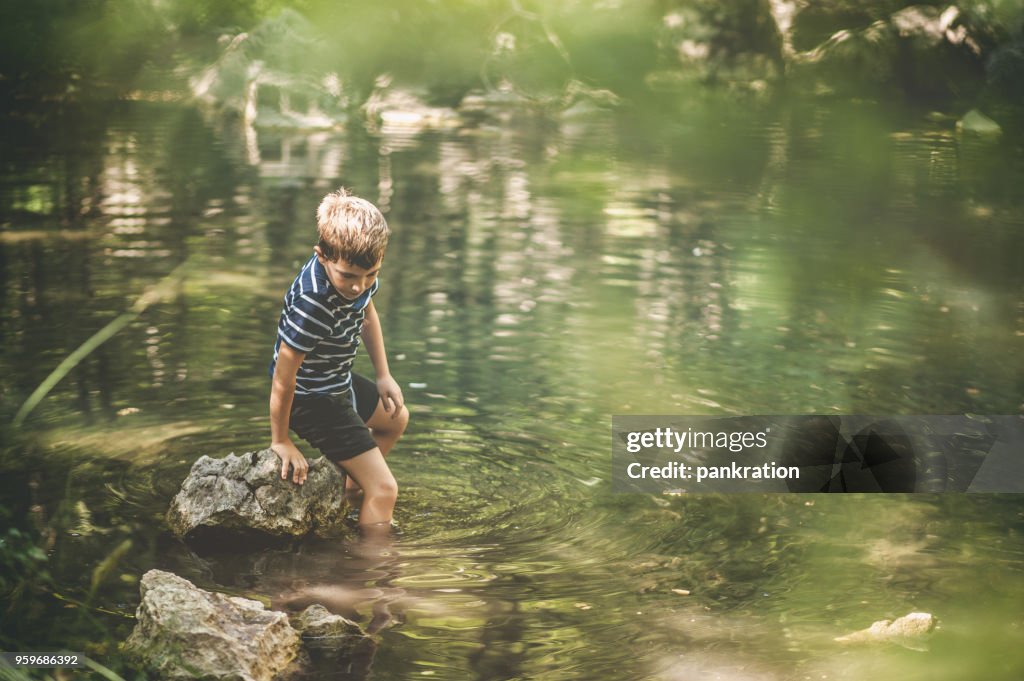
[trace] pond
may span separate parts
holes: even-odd
[[[178,103],[133,102],[64,106],[4,121],[0,186],[0,415],[6,423],[61,360],[184,262],[182,281],[90,354],[0,444],[0,500],[11,550],[0,637],[4,650],[74,648],[134,679],[116,648],[132,628],[140,575],[152,568],[168,569],[206,588],[271,600],[300,587],[360,622],[381,624],[375,657],[345,669],[321,665],[315,678],[782,680],[813,679],[1020,679],[1024,671],[1024,504],[1014,495],[663,495],[611,493],[610,427],[612,414],[1020,414],[1024,371],[1024,160],[1019,141],[961,137],[949,122],[880,104],[761,100],[714,94],[691,98],[666,97],[614,112],[577,107],[555,116],[500,102],[440,129],[397,124],[370,131],[358,120],[331,132],[245,131]],[[386,550],[371,551],[354,539],[207,555],[173,539],[162,520],[168,503],[196,457],[262,449],[269,443],[267,369],[283,292],[312,249],[318,200],[341,184],[380,205],[394,230],[376,298],[393,372],[403,388],[413,421],[389,460],[401,489],[395,518],[402,532]],[[844,647],[833,638],[914,611],[933,612],[941,623],[927,652],[892,646]]]

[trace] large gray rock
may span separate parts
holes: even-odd
[[[218,528],[226,530],[256,531],[277,537],[300,537],[312,532],[326,534],[341,523],[344,517],[344,479],[333,463],[323,458],[310,459],[307,479],[302,487],[280,477],[281,461],[271,449],[235,456],[234,454],[218,460],[204,455],[196,461],[167,512],[167,521],[172,531],[179,536],[184,536],[200,528]]]
[[[125,644],[125,651],[137,659],[159,679],[211,679],[234,681],[270,681],[281,677],[298,655],[301,643],[299,635],[290,625],[285,613],[269,611],[257,601],[208,592],[196,587],[189,581],[174,574],[151,569],[143,577],[141,584],[142,601],[136,611],[137,623]]]

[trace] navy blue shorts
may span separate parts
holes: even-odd
[[[339,395],[296,394],[293,399],[289,424],[292,431],[320,451],[322,455],[335,462],[349,459],[377,447],[366,424],[376,409],[380,398],[375,383],[353,372],[350,392]]]

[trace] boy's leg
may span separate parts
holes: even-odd
[[[409,418],[409,413],[404,404],[398,415],[392,418],[392,414],[385,411],[382,400],[378,400],[378,404],[371,418],[367,421],[367,425],[371,430],[371,435],[385,457],[404,432],[408,424]]]
[[[397,484],[386,463],[380,449],[376,447],[355,457],[340,461],[339,464],[346,472],[363,490],[363,500],[360,511],[359,526],[390,526],[398,491]]]
[[[409,413],[404,404],[398,416],[394,418],[384,408],[382,399],[378,398],[376,408],[365,424],[370,428],[371,435],[382,455],[386,456],[403,434],[409,422]],[[360,487],[357,481],[353,480],[354,475],[346,478],[345,492],[352,495],[358,492]]]

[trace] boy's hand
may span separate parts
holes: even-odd
[[[390,414],[392,419],[396,418],[399,415],[404,404],[404,398],[399,384],[389,375],[377,379],[376,384],[381,401],[386,412]]]
[[[277,454],[282,461],[281,478],[287,480],[289,466],[293,467],[293,482],[300,485],[304,484],[307,477],[308,469],[308,463],[303,455],[293,443],[289,442],[275,443],[271,445],[271,449]]]

